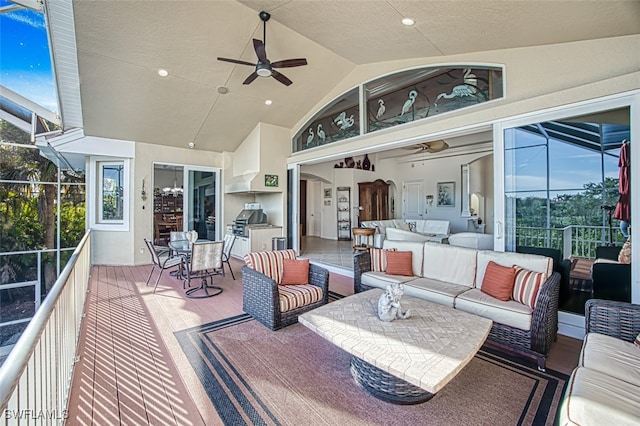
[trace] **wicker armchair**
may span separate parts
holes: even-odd
[[[243,308],[245,312],[272,330],[276,330],[297,322],[299,315],[328,303],[328,293],[329,271],[314,264],[309,264],[309,284],[322,288],[322,297],[319,301],[281,313],[279,287],[278,283],[273,279],[262,273],[247,266],[243,266],[242,271],[243,295]]]
[[[559,292],[561,277],[558,272],[554,272],[540,288],[532,316],[531,327],[528,331],[494,322],[488,337],[488,342],[501,349],[519,354],[536,360],[540,370],[544,371],[546,359],[552,343],[556,338],[558,327],[558,312]],[[364,272],[371,271],[371,259],[368,250],[354,255],[354,289],[356,293],[374,288],[363,284],[361,277]]]
[[[586,301],[585,308],[585,329],[586,333],[597,333],[606,335],[630,342],[633,342],[640,332],[640,305],[617,301],[594,299]]]

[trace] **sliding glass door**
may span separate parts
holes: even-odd
[[[185,219],[185,224],[188,230],[197,230],[199,238],[211,240],[221,240],[223,236],[217,218],[220,218],[219,209],[220,204],[219,193],[219,182],[217,170],[191,167],[185,167],[185,203],[187,207]]]

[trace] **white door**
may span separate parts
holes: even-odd
[[[418,181],[407,181],[403,183],[403,218],[406,219],[419,220],[424,218],[424,197],[423,180]]]
[[[307,222],[309,227],[307,235],[319,237],[321,236],[321,221],[322,217],[321,208],[322,198],[321,200],[322,186],[321,181],[309,181],[307,191],[307,209],[309,217]]]

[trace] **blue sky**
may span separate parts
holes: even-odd
[[[30,100],[54,112],[58,112],[55,88],[53,82],[52,68],[48,42],[43,14],[26,9],[15,12],[0,14],[0,84],[16,92]],[[0,0],[0,6],[11,4],[6,0]]]

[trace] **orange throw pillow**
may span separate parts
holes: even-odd
[[[283,259],[283,273],[280,285],[299,285],[308,284],[309,266],[309,259]]]
[[[507,267],[499,265],[491,260],[487,266],[481,287],[481,291],[489,295],[502,301],[509,301],[513,292],[516,270],[512,267]]]
[[[412,265],[412,251],[386,251],[386,259],[387,265],[386,270],[386,274],[390,275],[394,275],[413,276]]]

